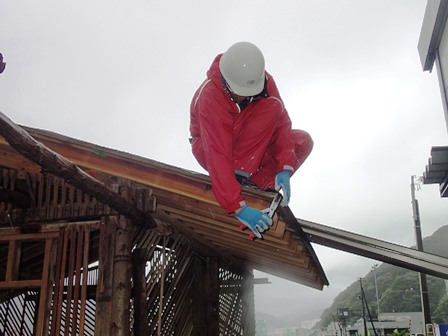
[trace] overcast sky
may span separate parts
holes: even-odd
[[[250,41],[258,45],[265,55],[267,69],[274,76],[295,128],[307,130],[313,137],[315,145],[313,153],[292,180],[292,199],[290,207],[297,217],[408,246],[415,244],[410,191],[411,175],[422,175],[433,145],[447,145],[447,133],[436,73],[422,72],[417,49],[417,44],[426,4],[425,0],[336,0],[228,1],[80,0],[76,1],[54,0],[0,0],[0,50],[8,67],[0,77],[0,110],[18,124],[52,131],[110,148],[121,150],[183,168],[204,172],[192,156],[189,144],[189,103],[194,92],[203,80],[214,57],[237,41]],[[337,294],[370,270],[376,261],[313,245],[331,284],[321,292],[268,275],[273,284],[256,288],[256,310],[278,316],[290,312],[321,310],[329,306]],[[448,223],[448,200],[439,198],[438,185],[428,185],[416,193],[420,206],[423,236],[430,235],[439,227]]]

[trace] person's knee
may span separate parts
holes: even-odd
[[[314,142],[311,136],[308,132],[301,130],[292,130],[292,138],[296,148],[296,153],[303,157],[307,157],[311,152],[314,146]]]
[[[303,131],[305,133],[304,140],[306,149],[307,147],[309,151],[310,152],[311,152],[314,146],[314,142],[311,136],[308,132]]]

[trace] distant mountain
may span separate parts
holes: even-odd
[[[271,330],[275,330],[277,328],[302,327],[306,329],[310,329],[312,327],[318,322],[320,318],[321,310],[317,311],[309,312],[304,315],[296,314],[291,314],[279,317],[274,316],[266,313],[260,312],[256,312],[256,320],[263,320],[266,322],[266,326]]]
[[[285,326],[285,321],[282,319],[281,319],[269,314],[260,312],[256,312],[256,320],[262,320],[266,321],[266,325],[267,325],[271,328],[280,328]]]
[[[287,326],[291,327],[296,326],[302,326],[303,323],[306,322],[309,324],[313,321],[321,319],[320,318],[320,316],[322,312],[322,309],[318,309],[320,310],[309,311],[305,313],[292,313],[288,315],[284,316],[282,316],[282,318],[285,322]]]
[[[410,270],[387,264],[381,264],[376,270],[376,274],[380,312],[410,312],[421,311],[420,287],[418,273]],[[326,326],[335,319],[337,320],[337,310],[343,308],[349,309],[353,314],[348,323],[354,322],[359,317],[362,310],[361,300],[359,299],[360,291],[360,282],[356,281],[338,295],[334,300],[333,304],[322,313],[321,320],[322,326]],[[448,302],[445,283],[443,279],[427,275],[429,301],[430,305],[431,318],[433,323],[448,323]],[[430,253],[448,257],[448,224],[439,229],[430,236],[425,238],[423,241],[424,250]],[[371,314],[377,316],[377,306],[375,280],[373,272],[369,272],[362,280],[362,284]]]

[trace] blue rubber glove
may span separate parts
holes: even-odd
[[[263,232],[268,229],[271,224],[272,226],[272,219],[268,216],[257,209],[246,206],[240,209],[236,215],[237,218],[254,233],[257,238],[262,238],[260,232]]]
[[[280,188],[283,192],[283,198],[280,204],[283,207],[288,206],[288,205],[290,201],[291,194],[290,181],[291,171],[287,170],[283,170],[276,175],[275,180],[275,190],[280,191]]]

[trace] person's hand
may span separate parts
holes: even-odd
[[[290,201],[291,194],[290,185],[290,181],[291,171],[287,170],[283,170],[276,175],[275,180],[275,190],[279,191],[282,190],[283,194],[283,198],[280,204],[283,207],[288,206],[288,205]]]
[[[271,224],[272,226],[272,220],[269,216],[254,208],[249,207],[245,206],[238,211],[235,215],[237,219],[252,231],[255,236],[261,239],[262,237],[260,233],[268,229]]]

